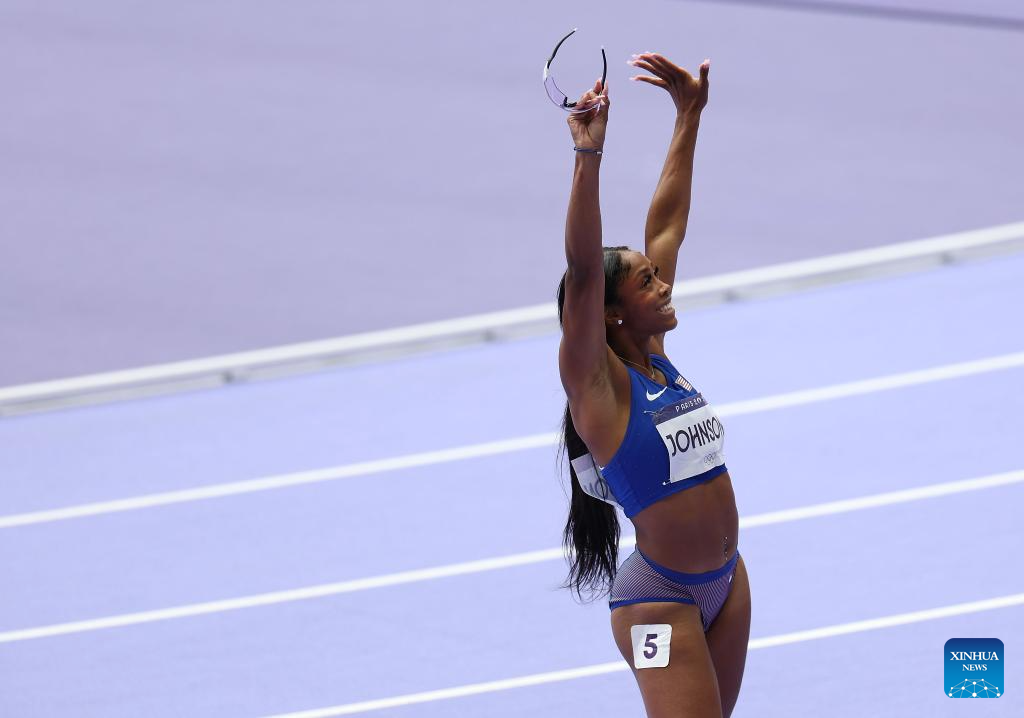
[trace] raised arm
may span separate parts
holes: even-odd
[[[560,375],[570,401],[580,397],[586,388],[607,375],[607,348],[604,323],[604,284],[602,238],[599,196],[599,174],[602,156],[595,152],[603,149],[609,106],[606,88],[601,88],[600,80],[579,99],[578,106],[595,105],[590,111],[569,115],[568,122],[575,147],[590,151],[575,151],[575,163],[566,221],[565,246],[567,265],[562,322],[563,336],[559,352]]]
[[[654,75],[631,78],[666,89],[675,104],[676,120],[670,145],[648,214],[645,229],[645,253],[659,269],[660,278],[668,284],[674,284],[678,252],[685,236],[690,205],[694,154],[701,113],[708,99],[710,61],[706,60],[701,64],[698,79],[657,53],[644,53],[633,57],[629,63]]]

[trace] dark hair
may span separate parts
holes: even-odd
[[[616,571],[620,532],[615,507],[585,493],[571,464],[572,460],[589,453],[588,448],[575,429],[567,400],[564,412],[561,444],[568,456],[571,491],[569,514],[563,533],[563,545],[569,555],[569,574],[564,587],[572,589],[581,600],[586,592],[590,601],[608,592]],[[603,247],[603,263],[605,280],[604,306],[614,305],[619,302],[618,290],[630,267],[620,254],[629,247]],[[558,323],[562,325],[566,277],[564,273],[557,291]]]

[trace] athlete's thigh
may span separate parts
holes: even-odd
[[[611,611],[613,634],[618,648],[631,668],[640,688],[648,718],[722,718],[720,697],[714,669],[705,638],[698,608],[694,605],[665,602],[630,604]],[[634,625],[669,624],[672,628],[667,667],[635,669],[631,629]]]
[[[706,634],[706,640],[718,681],[724,718],[730,716],[737,700],[743,675],[749,639],[751,612],[751,604],[749,582],[742,556],[740,555],[728,597],[722,608]]]

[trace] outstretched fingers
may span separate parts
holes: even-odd
[[[667,86],[666,80],[662,79],[663,71],[642,55],[635,55],[626,63],[628,64],[656,75],[658,77],[652,77],[640,75],[629,78],[634,81],[643,81],[663,88]]]
[[[640,75],[629,78],[634,81],[642,81],[663,88],[667,88],[667,82],[659,78]]]
[[[629,63],[648,70],[661,77],[666,77],[682,76],[693,77],[686,69],[676,65],[663,56],[657,53],[645,53],[633,56]],[[710,66],[710,60],[706,58],[700,66],[700,77],[702,82],[706,82]]]
[[[632,66],[641,68],[650,72],[656,72],[655,66],[651,57],[644,55],[634,54],[626,63]],[[657,71],[661,71],[659,67]]]
[[[643,61],[656,68],[660,73],[669,74],[685,72],[685,70],[677,66],[661,55],[657,53],[645,53],[638,55],[633,58]]]
[[[700,111],[707,103],[709,83],[710,60],[706,59],[701,63],[696,77],[684,68],[676,65],[658,53],[647,52],[633,55],[627,64],[649,72],[651,76],[641,75],[630,77],[634,81],[642,81],[664,89],[670,94],[679,112],[695,110]]]

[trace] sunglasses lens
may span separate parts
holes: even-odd
[[[592,104],[581,108],[567,106],[569,102],[567,95],[559,89],[551,75],[548,75],[543,82],[548,96],[555,105],[570,113],[575,114],[588,111],[596,105]]]
[[[544,86],[548,96],[554,104],[563,107],[568,100],[567,96],[557,87],[553,78],[549,75],[544,81]]]

